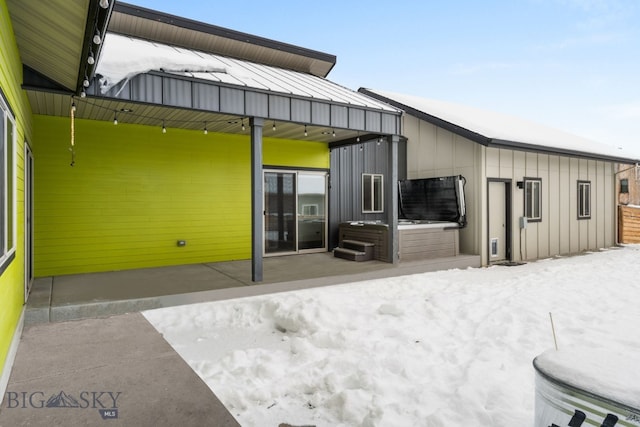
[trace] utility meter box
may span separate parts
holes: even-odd
[[[520,229],[524,229],[527,228],[527,217],[523,216],[519,218],[519,225]]]

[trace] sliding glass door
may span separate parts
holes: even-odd
[[[264,171],[265,254],[269,255],[288,254],[326,250],[326,173],[322,172],[292,171]]]

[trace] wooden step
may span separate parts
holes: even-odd
[[[355,240],[344,239],[341,243],[341,247],[358,251],[365,252],[369,253],[370,251],[373,255],[373,249],[376,245],[374,243]]]
[[[373,252],[369,253],[362,251],[355,250],[347,248],[338,247],[334,249],[334,257],[336,257],[358,262],[367,261],[373,259]]]

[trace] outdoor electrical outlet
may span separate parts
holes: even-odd
[[[186,241],[184,240],[178,240],[177,242],[177,246],[180,247],[182,247],[186,246]]]

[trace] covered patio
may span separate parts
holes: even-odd
[[[458,268],[480,267],[480,257],[475,255],[460,255],[455,257],[416,261],[393,264],[379,261],[353,262],[334,257],[331,252],[265,258],[264,263],[264,280],[259,285],[252,281],[251,275],[250,260],[197,264],[97,273],[45,277],[36,279],[25,311],[25,324],[31,324],[107,316],[163,307],[209,301],[238,298],[324,286]]]

